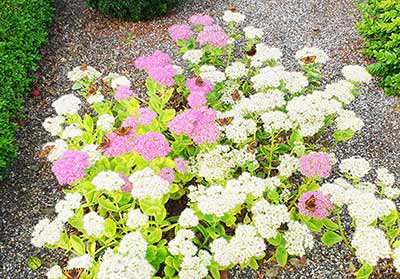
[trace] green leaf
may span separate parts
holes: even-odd
[[[327,218],[326,218],[322,220],[323,225],[328,229],[331,230],[335,230],[339,229],[339,226],[335,223],[329,219]]]
[[[286,249],[284,245],[279,245],[275,253],[275,257],[277,261],[277,263],[281,266],[285,266],[287,262],[288,255]]]
[[[320,232],[322,228],[323,224],[321,220],[312,219],[308,220],[304,219],[303,221],[307,226],[310,231],[315,232]]]
[[[41,259],[35,256],[30,256],[28,259],[27,263],[29,268],[33,270],[36,270],[41,267],[42,263]]]
[[[103,198],[99,198],[98,201],[99,205],[103,208],[109,211],[115,212],[119,212],[119,208],[112,202]]]
[[[267,196],[268,199],[274,203],[277,204],[279,203],[279,193],[275,190],[271,190],[273,191],[268,191]]]
[[[257,270],[259,267],[259,266],[255,258],[252,257],[252,259],[251,257],[248,263],[248,266],[252,268],[253,270]]]
[[[83,240],[79,238],[79,237],[75,235],[71,235],[70,238],[70,242],[72,246],[72,247],[77,254],[77,255],[81,256],[85,254],[85,246]]]
[[[373,271],[373,267],[368,264],[363,264],[361,268],[355,273],[357,279],[367,279],[371,275]]]
[[[329,246],[331,246],[341,241],[342,241],[342,237],[338,234],[334,232],[330,231],[326,231],[328,232],[325,232],[321,239],[324,245]]]
[[[337,130],[333,135],[334,138],[337,142],[342,141],[349,141],[347,140],[351,139],[355,132],[349,129],[345,130]]]
[[[116,224],[112,219],[108,218],[105,221],[105,228],[104,232],[106,236],[110,238],[114,237],[116,233],[116,229],[117,225]]]

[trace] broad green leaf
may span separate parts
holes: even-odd
[[[79,237],[75,235],[71,235],[70,238],[70,242],[74,251],[78,254],[77,255],[81,256],[85,254],[85,246],[83,240],[79,238]]]
[[[329,219],[327,218],[326,218],[322,220],[323,225],[328,229],[331,230],[335,230],[339,229],[339,226],[335,223]]]
[[[115,236],[116,230],[116,224],[112,219],[108,218],[104,221],[105,228],[104,232],[107,237],[111,238]]]
[[[371,275],[373,271],[373,267],[368,264],[363,264],[361,268],[355,273],[357,279],[367,279]]]
[[[36,270],[41,267],[42,263],[41,259],[37,258],[39,257],[34,256],[30,256],[28,259],[27,263],[29,268],[33,270]]]
[[[321,239],[324,245],[329,246],[331,246],[341,241],[342,239],[342,237],[338,234],[334,232],[330,231],[328,231],[324,233]]]
[[[277,261],[277,263],[281,266],[285,266],[287,262],[288,255],[286,249],[284,245],[279,245],[281,246],[278,246],[276,251],[275,253],[275,257]]]

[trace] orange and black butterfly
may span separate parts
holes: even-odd
[[[41,159],[46,157],[55,147],[54,145],[49,145],[45,147],[39,154],[39,158],[41,158]]]
[[[309,197],[305,202],[306,209],[310,211],[315,211],[316,209],[316,199],[314,195],[313,195]]]
[[[85,64],[81,64],[80,68],[82,71],[86,71],[88,67],[88,65],[84,63]]]
[[[121,127],[119,128],[114,130],[113,132],[120,136],[124,136],[128,134],[131,131],[132,127]]]
[[[238,89],[235,89],[232,94],[232,99],[235,101],[239,101],[241,100],[241,96]]]
[[[113,89],[110,87],[106,87],[105,90],[106,95],[107,94],[111,92],[112,92]]]
[[[246,51],[246,54],[249,56],[254,56],[256,53],[257,51],[255,43],[251,48],[250,50]]]
[[[305,64],[310,64],[314,63],[317,57],[315,56],[304,56],[306,57],[302,57],[300,60]]]
[[[89,92],[88,90],[87,96],[92,96],[97,94],[97,88],[96,86],[91,84],[89,87]]]
[[[68,278],[69,279],[79,279],[83,273],[84,271],[84,269],[82,268],[75,268],[71,269],[68,270],[64,271],[63,272],[64,276]]]
[[[216,122],[221,126],[225,126],[230,124],[230,122],[231,124],[234,118],[232,117],[228,117],[224,118],[216,119]]]
[[[255,140],[251,142],[250,142],[247,147],[247,150],[252,153],[256,153],[254,152],[256,151],[258,146],[258,142]]]
[[[202,86],[204,82],[202,78],[200,77],[201,76],[197,77],[195,81],[195,85],[200,86]]]
[[[230,11],[234,13],[240,13],[240,10],[234,7],[230,7],[232,8],[229,8],[229,12]]]
[[[102,140],[98,148],[99,149],[107,149],[105,148],[109,147],[111,141],[110,140],[107,136],[103,136]]]

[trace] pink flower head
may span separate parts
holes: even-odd
[[[204,94],[202,93],[192,93],[188,96],[187,100],[188,104],[191,108],[196,108],[201,107],[206,104],[207,100]]]
[[[185,86],[189,89],[191,93],[198,93],[207,94],[213,90],[215,88],[214,87],[213,83],[207,80],[203,80],[198,78],[199,77],[194,77],[190,79],[189,79],[185,82]]]
[[[194,33],[191,29],[191,27],[187,25],[174,25],[168,28],[171,37],[174,41],[181,40],[188,40],[193,37]]]
[[[133,187],[133,186],[129,179],[124,173],[120,173],[120,177],[125,181],[125,184],[121,186],[121,188],[122,192],[127,193],[131,192]]]
[[[177,74],[177,70],[171,65],[166,65],[166,66],[150,68],[148,71],[149,76],[155,81],[159,82],[160,84],[165,86],[169,86],[169,87],[173,85],[175,81],[174,81],[173,77]]]
[[[115,94],[114,93],[114,98],[117,100],[126,100],[136,95],[134,91],[129,88],[131,87],[124,85],[120,85],[122,86],[119,86]]]
[[[116,157],[126,153],[132,152],[133,150],[133,146],[134,146],[133,142],[135,138],[131,133],[132,132],[134,136],[134,131],[130,131],[127,135],[117,135],[116,133],[112,132],[111,132],[105,136],[110,140],[109,144],[106,148],[102,149],[106,157]]]
[[[139,121],[136,117],[132,116],[129,116],[122,122],[121,127],[129,127],[133,129],[128,133],[132,136],[134,136],[134,131],[139,123]]]
[[[229,38],[228,37],[222,30],[220,26],[216,25],[211,25],[213,26],[205,26],[203,31],[200,32],[197,37],[197,42],[202,46],[209,44],[217,48],[221,48],[225,47],[228,43]]]
[[[158,157],[165,157],[169,153],[171,149],[168,142],[162,133],[155,132],[149,132],[137,138],[134,142],[134,146],[133,150],[143,156],[144,160],[152,160]]]
[[[326,178],[330,176],[332,165],[331,167],[330,157],[328,153],[320,152],[321,153],[312,152],[301,157],[299,162],[300,164],[300,172],[304,175],[310,177],[317,177],[315,176]]]
[[[213,19],[211,16],[203,14],[198,14],[194,15],[189,18],[189,22],[194,25],[201,25],[205,26],[212,25],[213,23]]]
[[[312,217],[316,219],[323,219],[329,216],[329,212],[328,211],[333,209],[334,207],[330,200],[329,196],[325,196],[322,192],[318,191],[310,191],[302,194],[298,201],[298,208],[301,215]]]
[[[166,66],[172,63],[172,58],[166,53],[165,53],[158,50],[152,54],[148,56],[143,56],[136,59],[135,63],[135,67],[142,69],[149,70],[153,68],[162,67]]]
[[[58,181],[61,185],[68,184],[72,184],[78,180],[84,177],[86,168],[90,167],[90,163],[88,154],[82,151],[65,151],[61,158],[54,163],[52,167],[52,170],[56,177]]]
[[[202,107],[194,109],[189,109],[178,115],[173,118],[168,125],[169,129],[176,134],[185,134],[191,138],[198,146],[205,143],[214,143],[218,139],[219,135],[219,128],[215,125],[216,111],[210,108],[206,107]]]
[[[38,90],[33,90],[31,93],[31,95],[36,97],[40,95],[40,91]]]
[[[170,168],[162,168],[159,174],[159,176],[163,178],[163,179],[167,181],[171,184],[172,184],[175,179],[175,175],[173,170]]]
[[[141,107],[143,108],[139,108],[137,112],[138,112],[139,116],[139,123],[144,125],[148,125],[156,118],[157,114],[158,113],[154,112],[147,107]]]
[[[174,161],[175,165],[175,169],[180,173],[185,173],[189,164],[189,161],[186,160],[182,158],[175,158]]]

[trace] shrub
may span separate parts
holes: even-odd
[[[363,52],[369,57],[373,58],[377,61],[368,67],[370,73],[376,76],[382,77],[381,86],[388,95],[400,95],[400,2],[397,0],[368,0],[364,3],[360,4],[363,19],[357,25],[359,33],[365,37],[364,43],[366,47]]]
[[[398,214],[392,198],[400,196],[393,174],[386,169],[378,169],[375,184],[365,180],[372,167],[366,160],[359,157],[346,158],[335,168],[334,143],[330,148],[322,146],[316,139],[330,126],[335,130],[331,143],[349,140],[364,124],[353,111],[345,108],[354,100],[360,86],[373,78],[363,67],[352,65],[342,68],[344,79],[321,88],[321,64],[327,63],[328,57],[321,49],[306,47],[295,53],[302,71],[288,72],[281,63],[282,52],[259,41],[264,31],[255,27],[237,28],[244,18],[239,12],[226,11],[223,18],[229,28],[228,35],[220,25],[211,25],[214,19],[203,15],[192,16],[189,21],[196,26],[174,25],[169,30],[188,66],[188,72],[173,63],[171,56],[160,51],[136,59],[135,66],[148,72],[146,84],[148,98],[139,98],[130,87],[131,83],[126,77],[113,73],[104,76],[92,67],[83,65],[67,73],[75,92],[61,97],[53,103],[55,115],[46,119],[43,126],[56,138],[43,147],[43,154],[52,164],[52,170],[59,182],[70,187],[55,207],[57,215],[54,219],[43,218],[33,229],[32,244],[37,247],[62,248],[70,257],[66,267],[55,265],[48,271],[48,278],[60,279],[63,272],[82,271],[82,279],[135,278],[219,279],[221,271],[236,266],[258,268],[258,261],[266,256],[266,250],[274,252],[267,261],[275,260],[283,267],[290,257],[303,257],[315,244],[313,232],[322,233],[321,242],[328,247],[342,241],[359,258],[361,268],[356,276],[366,279],[380,259],[394,258],[396,267],[400,269]],[[341,218],[345,206],[355,228],[351,242],[343,231]],[[180,111],[169,108],[172,99],[184,97],[189,105]],[[93,114],[79,114],[83,102],[88,103]],[[240,50],[232,42],[245,40],[247,48]],[[331,172],[339,168],[340,176]]]
[[[87,4],[91,7],[96,9],[110,16],[132,21],[136,22],[136,21],[152,19],[165,14],[174,7],[178,5],[182,0],[123,0],[119,1],[109,0],[87,0]]]
[[[32,83],[33,79],[32,74],[35,70],[40,56],[37,49],[43,44],[47,42],[47,36],[46,27],[51,21],[53,12],[52,1],[48,0],[6,0],[0,2],[0,102],[0,180],[4,174],[7,167],[12,159],[16,154],[16,149],[14,145],[14,132],[17,127],[14,121],[19,117],[23,110],[24,98]]]

